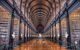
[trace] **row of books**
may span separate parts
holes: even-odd
[[[1,20],[0,18],[0,45],[7,44],[9,39],[9,25],[10,21],[9,23],[9,18],[4,18],[1,16],[0,15]]]

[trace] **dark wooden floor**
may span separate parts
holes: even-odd
[[[43,40],[39,39],[41,40],[35,39],[31,41],[23,44],[22,45],[15,48],[13,49],[16,50],[68,50],[66,48],[62,47],[59,46],[59,45],[46,40]]]

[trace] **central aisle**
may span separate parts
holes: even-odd
[[[21,46],[15,48],[14,50],[68,50],[66,48],[62,47],[59,46],[59,45],[46,40],[40,39],[36,39],[31,41],[30,41],[21,45]]]

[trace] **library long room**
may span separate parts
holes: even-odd
[[[80,50],[80,0],[0,0],[0,50]]]

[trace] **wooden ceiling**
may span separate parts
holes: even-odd
[[[35,27],[36,29],[39,24],[43,25],[44,29],[50,19],[51,20],[52,17],[55,18],[56,16],[59,12],[63,8],[64,4],[67,0],[16,0],[17,3],[19,5],[19,4],[22,3],[21,7],[22,6],[22,12],[25,13],[25,15],[27,15],[27,17],[29,17],[29,19],[31,19],[31,21]],[[20,1],[21,1],[21,2]],[[20,2],[20,3],[19,2]]]

